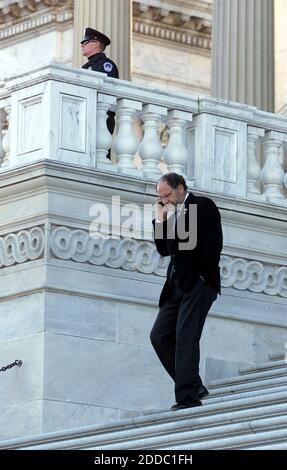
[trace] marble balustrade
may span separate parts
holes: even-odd
[[[208,97],[198,97],[173,93],[136,85],[127,81],[111,79],[102,74],[72,68],[56,64],[50,65],[6,81],[0,92],[0,171],[44,159],[54,160],[101,170],[155,180],[165,171],[176,171],[186,176],[190,187],[277,204],[287,204],[286,191],[287,183],[285,151],[287,142],[287,119],[281,116],[261,111],[254,107]],[[111,110],[116,112],[116,129],[112,137],[109,132],[106,123],[107,113]],[[168,135],[167,142],[163,143],[160,132],[165,127]],[[111,147],[113,157],[111,161],[105,157]]]

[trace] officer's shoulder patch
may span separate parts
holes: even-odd
[[[104,70],[107,72],[111,72],[113,68],[113,65],[109,62],[105,62],[103,65]]]

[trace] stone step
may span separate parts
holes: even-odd
[[[246,446],[245,448],[247,450],[270,450],[270,445],[266,445],[259,444],[257,445]],[[280,442],[282,443],[272,444],[272,450],[287,450],[287,442]]]
[[[287,404],[283,404],[266,407],[262,407],[258,409],[251,409],[238,412],[228,413],[209,416],[189,416],[183,419],[173,420],[168,422],[148,423],[142,427],[138,427],[122,431],[94,436],[85,440],[85,444],[82,439],[77,442],[70,443],[68,447],[65,444],[64,448],[75,448],[75,445],[79,445],[82,449],[84,444],[86,449],[92,447],[94,449],[98,448],[105,449],[127,449],[136,447],[131,447],[135,441],[143,439],[152,439],[175,433],[178,435],[192,430],[198,432],[203,430],[212,434],[215,427],[220,427],[223,425],[228,425],[238,423],[240,424],[263,418],[269,422],[273,419],[279,417],[285,417],[284,424],[287,419]],[[135,445],[140,447],[144,445],[144,442]]]
[[[253,382],[251,385],[247,384],[242,384],[227,388],[212,389],[209,395],[202,400],[203,403],[207,404],[224,402],[232,400],[236,400],[241,398],[254,397],[261,396],[264,392],[264,396],[265,395],[287,391],[287,379],[284,380],[276,378],[276,379],[256,383],[255,386]],[[137,415],[148,415],[156,413],[169,411],[167,409],[157,410],[151,409],[147,409]]]
[[[261,371],[275,369],[287,367],[287,360],[286,362],[284,358],[283,360],[278,360],[271,362],[270,360],[269,362],[258,365],[249,366],[241,367],[239,370],[240,374],[245,375],[245,374],[254,373]]]
[[[203,400],[206,400],[215,397],[219,396],[223,396],[246,391],[263,390],[270,388],[274,388],[284,386],[287,384],[287,376],[281,376],[283,377],[267,378],[267,379],[250,382],[246,382],[232,385],[218,387],[210,390],[210,395]]]
[[[91,444],[85,449],[94,450],[120,450],[157,449],[167,445],[170,446],[176,445],[179,443],[182,445],[200,443],[203,441],[208,444],[209,440],[240,435],[247,435],[253,433],[263,432],[274,428],[281,429],[287,428],[287,413],[283,416],[279,416],[233,423],[215,425],[210,427],[193,427],[191,422],[187,429],[182,427],[178,429],[173,428],[168,431],[164,429],[158,431],[155,435],[143,436],[143,434],[136,438],[134,436],[128,439],[114,442],[104,443],[98,443]]]
[[[272,447],[281,443],[282,441],[286,446],[287,438],[287,429],[281,429],[272,431],[268,430],[261,432],[252,433],[248,435],[227,437],[226,438],[210,440],[208,442],[180,444],[169,446],[159,446],[157,450],[224,450],[235,449],[242,450],[247,449],[253,444],[259,443],[260,445],[265,444],[269,450],[274,448]]]
[[[287,449],[287,369],[285,361],[281,357],[273,355],[270,362],[252,366],[244,367],[240,370],[240,376],[210,381],[210,395],[203,400],[203,406],[192,409],[187,409],[174,412],[167,410],[145,410],[141,416],[115,422],[110,424],[71,430],[11,441],[1,442],[0,449],[92,449],[96,450],[151,449],[187,450],[200,449]]]
[[[273,353],[268,355],[269,360],[271,361],[284,360],[285,356],[286,358],[287,348],[285,352]]]
[[[232,400],[236,400],[242,398],[252,397],[254,398],[262,395],[262,389],[258,388],[254,390],[248,390],[250,389],[240,391],[236,391],[223,395],[218,396],[210,395],[203,400],[203,402],[210,404],[218,403],[227,401]],[[287,382],[282,386],[272,387],[268,388],[264,388],[264,394],[266,395],[281,392],[287,392]]]
[[[272,401],[270,396],[260,396],[254,403],[254,398],[247,398],[209,405],[206,403],[201,407],[174,412],[168,411],[143,417],[139,417],[119,422],[109,426],[76,430],[66,433],[55,433],[38,438],[34,437],[29,440],[20,440],[0,443],[0,449],[16,448],[25,449],[77,449],[88,448],[92,446],[114,445],[119,447],[119,443],[132,438],[137,438],[142,435],[166,434],[174,429],[179,433],[191,428],[197,429],[206,427],[207,429],[216,425],[226,425],[260,419],[270,419],[287,416],[287,392],[272,394]]]
[[[286,393],[287,389],[287,380],[281,381],[279,384],[278,379],[273,379],[277,383],[264,382],[264,386],[262,385],[258,387],[252,388],[249,387],[248,384],[244,384],[237,386],[228,389],[228,393],[215,393],[217,390],[211,390],[210,395],[202,400],[204,406],[212,404],[223,403],[235,400],[250,398],[255,398],[270,395],[270,401],[272,401],[272,395],[275,393]],[[147,409],[142,411],[143,412],[137,416],[146,416],[161,413],[165,413],[169,411],[169,409]],[[221,392],[222,388],[218,391]]]
[[[254,381],[275,377],[287,376],[287,367],[282,367],[277,369],[257,372],[244,375],[231,377],[223,379],[218,379],[210,381],[207,388],[214,388],[222,386],[222,387],[226,387],[233,384],[240,383],[254,382]]]

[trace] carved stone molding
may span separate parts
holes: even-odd
[[[88,232],[79,229],[73,230],[66,227],[57,227],[51,232],[50,246],[51,252],[56,258],[97,265],[103,265],[113,268],[119,268],[129,271],[136,271],[147,274],[155,274],[159,276],[165,276],[168,260],[164,259],[159,256],[153,243],[146,241],[139,241],[132,239],[105,239],[100,237],[95,239],[90,237]]]
[[[248,290],[252,292],[261,293],[263,292],[269,295],[278,295],[283,297],[287,297],[287,267],[276,267],[256,261],[250,261],[240,258],[233,258],[222,254],[220,263],[221,271],[221,282],[223,287],[232,287],[239,290]]]
[[[132,239],[105,239],[101,238],[95,239],[90,238],[88,233],[82,230],[72,230],[65,227],[58,227],[52,231],[50,245],[52,254],[57,258],[92,264],[100,265],[132,271],[137,271],[148,274],[155,274],[159,276],[165,276],[169,259],[160,257],[157,252],[153,243],[146,241],[139,241]],[[254,292],[287,297],[287,267],[276,267],[256,261],[250,261],[240,258],[233,258],[222,254],[220,263],[221,271],[221,281],[223,287],[232,287],[239,290],[247,290]]]
[[[0,237],[0,268],[4,268],[12,265],[34,260],[43,257],[45,242],[50,244],[50,256],[62,260],[70,260],[75,262],[107,267],[129,271],[135,271],[146,274],[154,274],[161,277],[165,277],[169,259],[160,257],[153,242],[131,239],[116,239],[99,237],[93,238],[89,235],[88,231],[61,226],[51,228],[49,239],[45,241],[44,227],[37,227]],[[221,272],[221,281],[222,287],[240,290],[247,290],[257,293],[264,293],[271,296],[287,297],[287,266],[275,266],[266,263],[223,255],[220,262]]]
[[[20,231],[16,233],[11,233],[0,238],[0,268],[2,268],[38,259],[43,257],[44,253],[44,244],[45,236],[43,227],[35,227],[30,229]]]

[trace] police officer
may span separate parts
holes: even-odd
[[[85,35],[81,42],[82,53],[89,61],[85,64],[84,64],[82,68],[95,71],[104,73],[111,77],[115,78],[119,78],[119,73],[116,65],[113,61],[106,57],[106,55],[104,52],[105,48],[111,43],[110,39],[104,34],[92,28],[88,27],[85,30]],[[114,120],[115,113],[108,111],[107,126],[112,135],[114,130],[115,124],[115,118]],[[107,158],[110,158],[110,150],[107,156]]]

